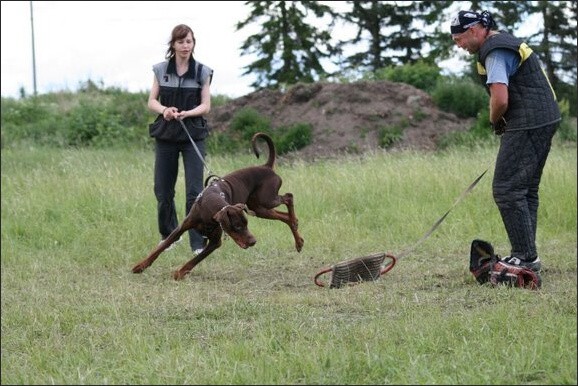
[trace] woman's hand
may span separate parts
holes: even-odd
[[[180,112],[177,112],[174,114],[174,118],[177,119],[182,120],[187,117],[192,116],[189,110],[184,110]]]
[[[178,117],[179,113],[177,108],[175,107],[166,107],[163,111],[162,113],[165,120],[169,121]]]

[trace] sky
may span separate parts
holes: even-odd
[[[100,86],[115,87],[132,92],[149,91],[153,81],[152,65],[163,61],[171,31],[175,25],[185,23],[193,29],[197,42],[194,55],[196,59],[215,70],[211,90],[212,95],[225,95],[235,98],[254,92],[250,84],[256,79],[253,75],[244,76],[245,67],[255,60],[254,56],[242,56],[240,48],[247,37],[257,32],[259,26],[251,25],[239,31],[235,29],[236,23],[245,20],[251,9],[242,1],[138,1],[1,1],[1,97],[19,97],[22,87],[28,96],[34,93],[34,67],[36,76],[36,89],[39,94],[66,90],[75,92],[79,85],[89,80]],[[346,2],[330,2],[337,9]],[[448,68],[460,68],[455,62],[450,62]],[[32,24],[34,28],[34,51],[32,41]]]
[[[236,32],[235,24],[247,18],[250,10],[242,1],[225,2],[207,1],[184,2],[170,1],[116,1],[112,2],[86,1],[32,1],[32,18],[29,1],[1,1],[1,97],[19,97],[22,87],[28,96],[34,93],[34,74],[32,40],[32,23],[34,28],[34,44],[37,93],[44,93],[65,90],[75,91],[79,84],[90,80],[103,87],[117,87],[132,92],[149,91],[153,81],[152,65],[163,61],[171,31],[175,25],[185,23],[193,29],[196,39],[195,58],[215,70],[211,90],[213,95],[243,96],[253,91],[250,85],[255,79],[250,76],[242,76],[244,67],[256,59],[249,56],[242,56],[240,47],[245,39],[254,32],[249,28]]]

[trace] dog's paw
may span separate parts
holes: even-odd
[[[303,248],[304,242],[303,238],[298,238],[300,239],[296,241],[296,245],[295,246],[297,251],[300,252],[301,252],[302,248]]]
[[[182,280],[186,274],[181,272],[180,270],[176,270],[178,271],[174,271],[172,276],[174,280]]]
[[[147,267],[143,264],[142,263],[138,264],[132,268],[132,273],[142,273],[146,268]]]

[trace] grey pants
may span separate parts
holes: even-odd
[[[175,207],[175,187],[178,175],[179,165],[179,155],[182,154],[185,176],[185,191],[186,195],[185,216],[188,214],[197,196],[203,189],[203,163],[190,142],[171,142],[160,140],[155,140],[154,192],[157,200],[158,228],[162,238],[166,238],[178,225],[178,219]],[[203,248],[204,244],[202,236],[194,229],[188,231],[191,250]],[[199,140],[196,145],[205,159],[205,142]]]
[[[530,130],[508,131],[502,135],[496,163],[493,181],[493,196],[501,215],[511,246],[511,255],[524,260],[533,260],[537,255],[536,243],[537,215],[539,203],[539,197],[538,192],[542,174],[551,146],[552,139],[558,127],[558,123],[544,127]]]

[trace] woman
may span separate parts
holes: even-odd
[[[206,122],[203,116],[209,113],[211,105],[210,85],[212,80],[213,70],[194,59],[193,55],[196,43],[192,29],[182,23],[173,28],[164,61],[153,65],[154,78],[148,101],[148,109],[159,114],[155,123],[150,125],[150,135],[155,138],[154,192],[157,200],[158,222],[159,232],[163,241],[178,225],[174,199],[179,163],[179,154],[182,154],[185,176],[186,202],[186,216],[203,187],[203,172],[204,160],[200,158],[192,142],[194,140],[197,150],[205,157],[205,138],[208,134]],[[204,240],[200,234],[194,230],[189,230],[190,247],[194,253],[199,253],[204,246]],[[188,133],[186,133],[182,123],[186,126]]]

